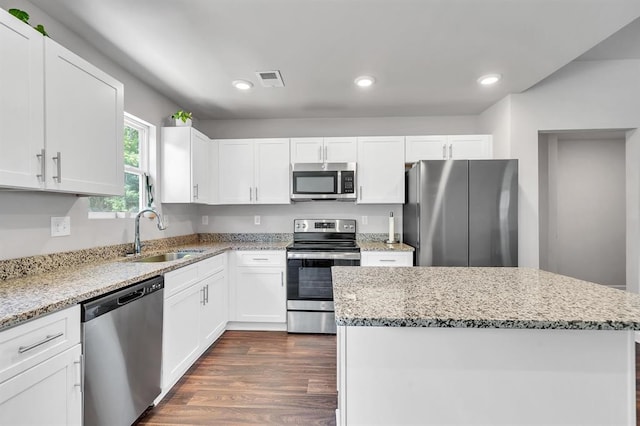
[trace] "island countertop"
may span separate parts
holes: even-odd
[[[614,289],[601,285],[531,268],[401,267],[332,267],[336,324],[347,326],[432,327],[485,328],[640,330],[640,295]]]

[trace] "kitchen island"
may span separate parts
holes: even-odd
[[[634,331],[640,329],[640,296],[575,279],[529,268],[450,268],[418,267],[414,268],[334,267],[333,272],[335,312],[338,329],[338,422],[343,425],[402,424],[441,425],[635,425],[635,396]]]

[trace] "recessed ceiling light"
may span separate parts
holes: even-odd
[[[359,76],[354,81],[357,86],[362,87],[369,87],[375,83],[375,78],[371,76]]]
[[[488,85],[492,85],[498,82],[501,78],[501,74],[488,74],[481,77],[477,80],[479,84],[487,86]]]
[[[248,90],[252,88],[254,84],[249,81],[243,80],[236,80],[232,82],[232,84],[236,89],[241,90]]]

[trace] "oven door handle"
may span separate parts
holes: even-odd
[[[362,255],[358,252],[341,253],[339,252],[287,252],[287,259],[301,259],[322,260],[331,259],[340,260],[360,260]]]

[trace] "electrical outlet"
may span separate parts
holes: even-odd
[[[254,216],[254,224],[256,225],[260,225],[261,221],[261,217],[259,215],[255,215],[257,216]]]
[[[203,215],[202,218],[202,225],[208,225],[209,221],[209,219],[207,215]]]
[[[54,237],[62,236],[66,236],[70,235],[70,219],[69,215],[64,217],[51,217],[51,236]]]
[[[362,225],[367,225],[368,223],[368,216],[362,216],[361,223],[362,221]]]

